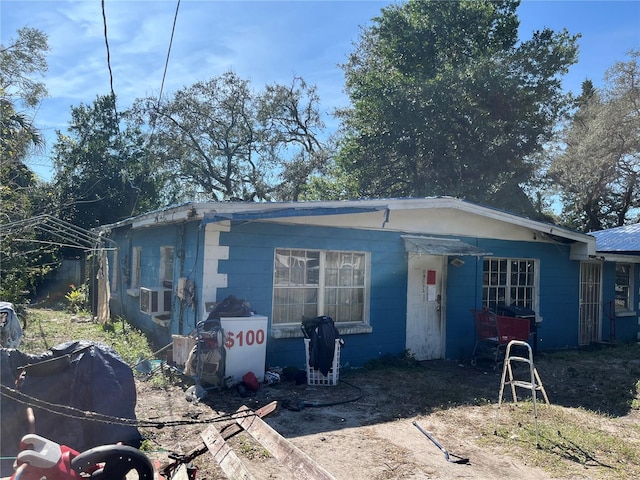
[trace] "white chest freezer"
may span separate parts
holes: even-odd
[[[268,318],[264,316],[255,315],[247,317],[221,317],[220,321],[224,334],[224,343],[226,355],[225,362],[225,378],[233,375],[235,382],[240,382],[246,373],[253,372],[259,382],[263,382],[265,373]]]

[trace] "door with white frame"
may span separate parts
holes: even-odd
[[[445,332],[443,307],[444,285],[444,256],[409,253],[408,268],[407,307],[406,348],[418,361],[444,358]]]

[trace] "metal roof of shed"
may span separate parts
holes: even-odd
[[[640,253],[640,223],[627,225],[590,233],[590,235],[596,238],[596,252],[603,252],[632,253]]]

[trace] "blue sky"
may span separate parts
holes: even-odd
[[[214,77],[232,69],[242,78],[250,80],[254,89],[259,90],[267,83],[289,83],[295,75],[318,87],[322,107],[327,113],[349,102],[343,92],[344,76],[338,65],[345,62],[361,29],[391,1],[347,0],[307,1],[181,0],[163,92],[166,96],[187,85]],[[46,136],[49,149],[55,141],[55,131],[65,129],[70,118],[70,107],[92,103],[96,96],[110,93],[110,82],[104,34],[101,0],[62,1],[4,0],[0,3],[0,40],[5,47],[16,35],[17,29],[26,26],[39,29],[49,36],[49,70],[44,79],[50,94],[36,113],[35,124]],[[524,0],[518,10],[521,39],[529,39],[534,31],[548,27],[557,31],[565,28],[572,34],[581,33],[579,61],[565,78],[564,89],[579,94],[581,82],[588,78],[598,86],[602,84],[604,72],[616,62],[626,60],[628,50],[640,48],[640,0]],[[127,109],[135,98],[159,95],[178,0],[104,0],[114,92],[118,95],[118,109]],[[28,163],[45,180],[52,176],[46,152]],[[335,123],[327,116],[328,130],[335,130]]]

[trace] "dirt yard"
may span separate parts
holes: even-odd
[[[141,430],[149,441],[150,455],[161,463],[167,461],[168,453],[183,454],[203,444],[199,434],[211,425],[220,431],[231,422],[228,415],[244,405],[254,410],[275,400],[279,408],[263,420],[337,479],[353,480],[394,479],[580,479],[640,478],[640,413],[639,409],[640,347],[634,345],[624,359],[608,358],[606,352],[542,356],[535,363],[552,406],[546,406],[539,391],[537,404],[539,444],[537,449],[533,404],[526,390],[518,390],[524,400],[515,405],[508,390],[498,416],[497,403],[502,372],[483,365],[477,367],[442,361],[426,362],[414,367],[397,366],[343,371],[337,386],[318,387],[287,381],[263,386],[254,394],[243,398],[236,389],[210,392],[198,402],[188,401],[184,393],[186,386],[153,387],[160,382],[152,378],[138,381],[138,417],[147,420],[182,419],[186,425]],[[256,479],[287,479],[296,477],[244,431],[226,441]],[[193,460],[198,480],[226,478],[207,451]],[[449,463],[443,451],[414,425],[414,421],[433,436],[449,454]],[[468,463],[452,463],[462,457]]]

